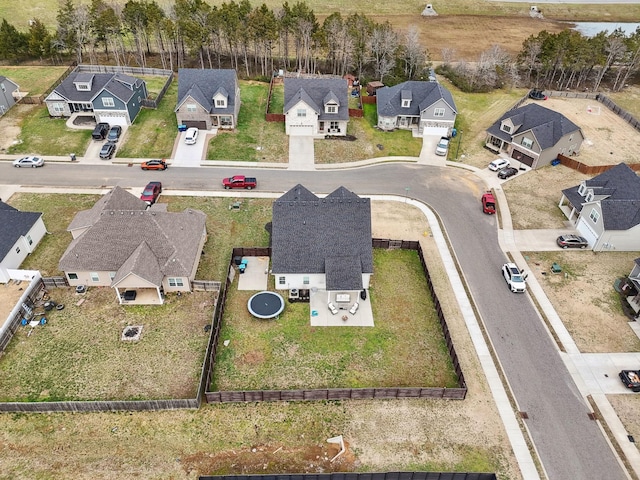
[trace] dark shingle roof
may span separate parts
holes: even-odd
[[[27,235],[30,230],[42,215],[42,213],[32,212],[22,212],[5,203],[0,200],[0,260],[4,259],[20,237]]]
[[[552,147],[563,137],[568,134],[577,131],[581,129],[563,115],[559,113],[539,105],[535,103],[531,103],[509,111],[504,114],[487,130],[490,134],[507,142],[511,142],[513,137],[527,131],[531,131],[535,136],[542,150]],[[509,133],[505,132],[500,129],[502,122],[507,119],[510,119],[516,128],[513,132]]]
[[[440,84],[436,82],[416,81],[409,81],[390,87],[384,87],[376,90],[377,104],[377,109],[378,115],[390,117],[400,115],[406,115],[419,116],[420,112],[434,104],[439,100],[444,100],[450,107],[453,111],[457,113],[457,109],[453,97],[449,91]],[[402,107],[402,99],[412,99],[411,103],[409,107]]]
[[[88,103],[101,91],[105,88],[115,97],[127,103],[133,94],[132,86],[138,86],[142,80],[120,73],[84,73],[72,72],[63,82],[54,89],[52,94],[56,93],[66,99],[76,102],[84,102]],[[91,78],[93,78],[90,90],[77,90],[74,82],[88,82]]]
[[[272,272],[276,274],[281,273],[297,273],[301,274],[326,273],[327,288],[331,290],[356,290],[362,288],[362,273],[373,273],[371,225],[371,211],[369,199],[361,198],[342,186],[326,197],[321,199],[301,185],[297,185],[273,203],[272,234]]]
[[[585,182],[586,186],[593,191],[595,197],[604,196],[600,201],[605,230],[627,230],[640,224],[640,178],[626,163],[621,163]],[[579,185],[561,191],[577,210],[581,212],[585,199],[578,192]]]
[[[303,101],[319,114],[319,120],[349,120],[348,103],[348,80],[340,78],[315,78],[311,79],[303,78],[292,78],[286,77],[284,83],[285,92],[284,103],[284,112],[285,114],[300,101]],[[338,105],[338,112],[330,114],[325,113],[324,106],[327,101],[335,101]]]
[[[232,69],[178,69],[178,98],[176,110],[181,106],[188,97],[192,97],[196,101],[209,113],[215,112],[220,113],[235,113],[235,93],[237,89],[237,80],[236,71]],[[222,94],[228,94],[227,104],[226,108],[214,108],[213,97],[218,92]]]
[[[200,257],[199,247],[205,228],[205,214],[197,210],[188,209],[179,213],[168,212],[157,209],[143,210],[139,209],[123,210],[103,209],[88,229],[72,241],[58,264],[61,271],[107,271],[118,272],[118,279],[131,272],[121,271],[122,266],[128,262],[142,277],[152,281],[157,281],[157,274],[154,265],[143,266],[140,259],[131,259],[132,255],[144,259],[148,257],[144,250],[137,251],[143,241],[153,254],[162,273],[167,276],[190,276],[194,265]],[[120,193],[116,193],[114,189],[110,198],[115,201],[123,198]]]
[[[98,200],[91,209],[78,212],[67,229],[67,231],[72,231],[77,229],[86,228],[98,221],[103,211],[115,210],[144,210],[148,207],[146,203],[123,188],[116,186],[110,191]]]

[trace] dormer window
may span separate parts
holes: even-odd
[[[501,130],[507,133],[511,133],[512,130],[510,125],[503,123],[501,126]]]
[[[215,100],[215,104],[217,108],[225,108],[226,106],[226,99],[219,98]]]
[[[337,113],[338,109],[336,105],[334,104],[329,104],[325,106],[325,113],[333,114]]]
[[[410,107],[411,103],[411,100],[409,99],[403,99],[402,102],[402,107],[404,108],[406,108]]]
[[[594,197],[594,194],[592,190],[588,192],[585,198],[586,203],[587,202],[589,202],[593,201]]]
[[[578,191],[578,193],[582,196],[584,197],[587,191],[587,188],[585,183],[583,183],[579,186]]]
[[[86,83],[76,83],[76,89],[79,91],[89,91],[90,89],[90,85]]]

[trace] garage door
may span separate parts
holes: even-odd
[[[301,136],[313,136],[314,132],[314,130],[313,126],[299,125],[290,125],[289,133],[290,135]]]
[[[595,231],[581,218],[576,225],[576,229],[579,233],[581,235],[586,238],[592,248],[597,241],[598,236]]]
[[[191,127],[197,128],[201,130],[206,130],[207,126],[205,121],[195,121],[191,120],[193,121],[183,121],[183,125],[187,125],[187,128],[193,128]]]
[[[512,152],[512,158],[530,167],[532,167],[534,160],[534,158],[519,151],[514,149]]]
[[[448,137],[449,135],[449,129],[446,127],[425,127],[423,131],[423,137],[432,136],[434,136],[438,138],[438,139],[442,137]]]
[[[125,112],[96,112],[96,116],[100,122],[105,122],[112,126],[114,125],[127,126],[127,120]]]

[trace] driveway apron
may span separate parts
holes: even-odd
[[[313,137],[307,136],[289,136],[289,170],[314,170],[314,142]]]

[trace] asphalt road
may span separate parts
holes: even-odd
[[[549,479],[567,479],[614,480],[627,478],[597,423],[587,418],[590,410],[575,385],[558,353],[555,345],[528,294],[514,294],[509,291],[500,273],[500,267],[508,259],[499,247],[495,216],[481,214],[479,199],[484,186],[473,174],[461,169],[399,164],[386,164],[357,169],[315,172],[272,170],[255,171],[224,168],[171,168],[164,172],[143,172],[135,167],[99,165],[60,165],[48,164],[42,169],[14,169],[8,164],[0,164],[0,183],[39,186],[98,187],[142,187],[150,180],[161,180],[165,189],[223,191],[220,178],[240,173],[258,177],[258,191],[285,192],[299,182],[316,193],[329,193],[341,185],[361,195],[374,194],[408,195],[431,206],[440,216],[473,297],[515,398],[519,411],[527,413],[526,424]]]

